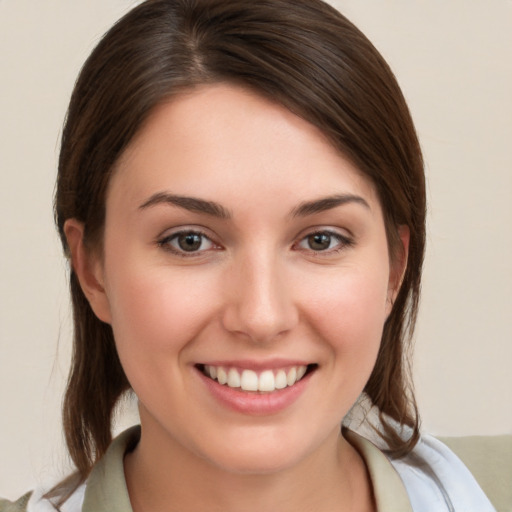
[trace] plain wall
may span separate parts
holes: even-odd
[[[428,242],[421,311],[416,338],[415,380],[424,429],[436,434],[451,435],[512,433],[512,300],[512,2],[508,0],[432,0],[425,2],[409,0],[332,0],[335,5],[364,31],[392,66],[408,100],[425,153],[429,197]],[[0,496],[15,498],[41,481],[53,480],[67,469],[60,425],[60,402],[67,372],[71,332],[65,264],[53,225],[51,206],[61,127],[69,96],[79,68],[103,32],[135,2],[116,0],[0,0],[0,345]],[[117,428],[136,420],[133,406]]]

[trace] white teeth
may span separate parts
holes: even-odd
[[[229,387],[236,388],[240,387],[241,383],[240,375],[239,375],[238,371],[232,368],[228,371],[228,375],[227,384]]]
[[[288,386],[292,386],[298,381],[303,378],[307,371],[307,366],[304,365],[291,367],[287,371],[283,369],[276,370],[264,370],[258,375],[255,371],[247,369],[243,370],[241,376],[237,368],[228,368],[205,365],[203,370],[205,375],[219,382],[219,384],[226,385],[232,388],[240,388],[245,391],[249,391],[272,392],[276,390],[284,389]]]
[[[220,384],[226,384],[227,382],[227,374],[223,367],[219,367],[217,370],[217,379]]]
[[[258,375],[254,371],[250,370],[244,370],[242,373],[240,386],[243,390],[248,391],[258,391]]]
[[[288,371],[287,378],[287,382],[288,386],[292,386],[296,381],[297,379],[297,371],[295,367],[293,367]]]
[[[275,380],[273,372],[271,370],[267,370],[263,372],[259,375],[258,390],[260,391],[275,391]]]
[[[276,373],[275,380],[275,388],[278,389],[282,389],[286,387],[287,387],[287,376],[285,371],[284,370],[280,370]]]

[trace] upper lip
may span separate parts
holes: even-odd
[[[278,369],[295,366],[307,366],[314,363],[309,361],[294,359],[273,358],[275,359],[263,360],[260,361],[256,360],[243,359],[233,360],[211,360],[203,361],[198,365],[204,365],[221,367],[229,367],[253,370],[257,371]]]

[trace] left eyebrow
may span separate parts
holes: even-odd
[[[305,202],[300,204],[292,210],[291,215],[293,217],[302,217],[315,214],[347,204],[352,203],[360,204],[369,210],[371,209],[367,201],[363,198],[359,196],[351,194],[340,194]]]

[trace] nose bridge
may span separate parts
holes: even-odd
[[[231,331],[245,334],[253,341],[263,342],[270,341],[277,336],[291,329],[298,320],[298,314],[291,290],[291,285],[282,261],[276,253],[269,248],[265,249],[261,248],[256,252],[246,254],[235,263],[232,271],[230,287],[230,297],[224,315],[224,326]]]

